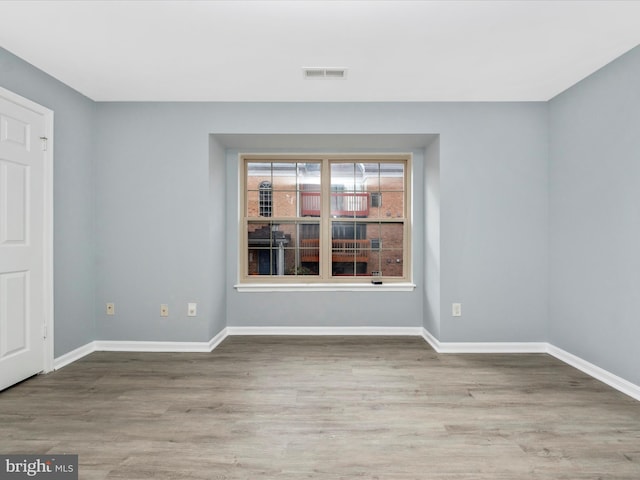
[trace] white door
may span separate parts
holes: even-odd
[[[48,320],[48,293],[47,240],[48,234],[46,225],[48,205],[45,162],[45,142],[40,137],[46,137],[46,119],[44,115],[24,106],[30,104],[0,88],[0,390],[46,369],[45,348],[46,325]]]

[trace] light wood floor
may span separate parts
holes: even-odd
[[[640,404],[545,354],[438,355],[420,338],[408,337],[228,337],[212,354],[130,353],[95,353],[51,375],[37,376],[0,394],[0,453],[79,453],[80,479],[286,479],[433,479],[444,480],[591,479],[640,480]]]

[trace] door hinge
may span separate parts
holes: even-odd
[[[42,152],[43,151],[47,151],[48,147],[48,138],[43,136],[41,138],[40,136]]]
[[[43,325],[43,338],[46,339],[47,337],[47,333],[48,333],[47,329],[47,325],[45,325],[47,324]]]

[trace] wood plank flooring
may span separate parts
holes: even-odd
[[[545,354],[437,354],[421,339],[414,337],[237,337],[228,337],[213,353],[95,353],[53,374],[38,376],[0,393],[0,453],[79,453],[80,479],[229,479],[302,479],[477,480],[640,479],[640,403]]]

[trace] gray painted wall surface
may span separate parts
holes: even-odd
[[[425,227],[424,278],[424,295],[423,299],[424,309],[424,328],[438,339],[440,335],[441,307],[440,288],[440,162],[440,140],[437,136],[425,150],[425,164],[423,181],[425,190],[425,197],[424,220]]]
[[[640,228],[638,221],[640,162],[640,48],[635,49],[547,103],[260,103],[96,103],[0,48],[0,85],[55,111],[54,209],[55,353],[56,357],[96,339],[133,340],[206,341],[227,325],[424,325],[442,341],[547,341],[640,385],[639,325],[634,313],[639,310]],[[265,134],[268,141],[276,134],[321,134],[340,136],[358,134],[438,134],[438,150],[426,149],[417,190],[422,191],[413,209],[416,229],[415,293],[303,293],[286,295],[235,292],[237,249],[237,174],[223,135]],[[437,276],[427,240],[433,209],[439,214],[440,284],[432,284]],[[186,302],[199,302],[198,318],[186,318]],[[451,302],[463,303],[463,317],[450,317]],[[116,302],[116,317],[104,316],[104,302]],[[169,303],[170,317],[159,318],[159,303]],[[438,205],[428,199],[431,188],[438,193]],[[362,304],[377,316],[361,315]]]
[[[94,125],[96,104],[87,98],[0,47],[0,86],[31,100],[54,111],[54,325],[55,356],[60,356],[95,339],[94,288],[96,276],[94,266],[93,160],[95,153],[93,142],[95,132]]]
[[[547,204],[548,112],[546,103],[528,104],[459,104],[451,106],[440,130],[441,266],[441,341],[533,342],[546,340],[548,255]],[[462,317],[451,318],[451,305],[455,302],[462,302]]]
[[[227,209],[223,207],[226,203],[227,188],[226,183],[226,156],[224,147],[210,135],[209,168],[209,245],[211,262],[209,268],[211,282],[208,291],[211,298],[211,308],[208,338],[212,338],[226,327],[227,322],[226,317],[226,269],[228,260],[227,256],[226,237],[220,226],[227,223]]]
[[[211,247],[207,221],[210,217],[209,134],[440,134],[440,148],[442,305],[445,312],[452,301],[463,302],[463,317],[455,319],[443,314],[440,324],[441,341],[545,341],[547,301],[547,105],[542,103],[465,104],[261,103],[115,103],[98,105],[98,145],[96,161],[97,273],[98,339],[209,340],[211,316],[220,311],[223,300],[206,291],[210,282]],[[220,219],[217,234],[227,236],[226,319],[227,325],[384,325],[423,325],[424,261],[416,262],[415,282],[420,286],[415,294],[394,293],[381,295],[338,293],[323,295],[304,293],[286,296],[287,313],[279,295],[238,293],[233,290],[236,255],[235,222],[237,211],[235,166],[210,175],[226,175],[227,201],[214,206],[213,216]],[[415,231],[424,230],[424,196],[414,208]],[[185,318],[186,301],[202,302],[198,319]],[[121,306],[116,318],[103,316],[101,306],[110,300]],[[176,315],[162,320],[158,314],[159,303],[169,303]],[[367,321],[357,308],[365,303],[381,314]],[[413,246],[420,256],[426,248],[424,242]],[[310,316],[310,312],[325,312],[321,315]]]
[[[224,328],[224,319],[217,318],[223,308],[213,302],[221,298],[213,290],[217,279],[224,274],[224,264],[214,267],[214,245],[225,251],[221,239],[224,234],[223,223],[210,231],[209,222],[217,216],[223,222],[225,213],[223,197],[214,190],[222,185],[218,175],[224,177],[224,170],[210,174],[210,142],[202,106],[146,103],[103,103],[98,106],[96,172],[96,248],[97,268],[96,297],[97,339],[104,340],[166,341],[209,341],[215,324]],[[187,318],[187,305],[190,301],[198,303],[198,316]],[[115,302],[116,314],[108,317],[103,306],[108,302]],[[160,304],[168,304],[169,317],[160,317]]]
[[[423,309],[422,291],[424,283],[423,265],[424,225],[423,221],[415,221],[412,229],[413,261],[411,267],[414,272],[413,282],[418,286],[411,292],[283,292],[257,293],[238,292],[233,286],[238,280],[238,226],[237,216],[228,215],[228,231],[227,322],[233,326],[333,326],[422,327]],[[417,181],[413,182],[412,196],[414,201],[413,217],[424,216],[424,191],[422,179],[424,175],[424,151],[405,148],[402,143],[394,141],[400,152],[412,152],[413,174]],[[231,187],[239,184],[239,173],[238,150],[227,150],[228,212],[238,211],[239,189]],[[325,135],[323,152],[332,153],[367,152],[366,140],[362,145],[330,135]],[[297,150],[287,147],[278,150],[292,152]],[[336,150],[335,143],[342,143],[343,147]],[[256,153],[244,148],[243,153]],[[385,148],[376,151],[392,151]]]
[[[549,339],[551,343],[624,378],[640,385],[640,323],[637,318],[640,306],[640,145],[640,48],[636,48],[555,98],[550,103],[550,289],[550,308]]]
[[[56,111],[56,356],[92,340],[206,341],[226,325],[424,325],[434,325],[441,341],[537,341],[546,339],[547,284],[547,104],[539,103],[94,103],[4,51],[0,84]],[[228,225],[233,225],[237,214],[233,168],[229,168],[224,145],[209,138],[211,134],[327,134],[336,137],[361,134],[440,134],[440,301],[443,314],[425,321],[425,203],[423,170],[416,175],[414,280],[419,289],[412,293],[303,293],[287,296],[288,310],[283,315],[281,297],[233,291],[237,243]],[[450,318],[450,303],[463,303],[463,318]],[[186,317],[186,302],[199,302],[198,318]],[[116,315],[110,318],[103,313],[106,301],[116,303]],[[159,304],[169,303],[170,317],[159,317]],[[361,314],[363,304],[374,316]]]

